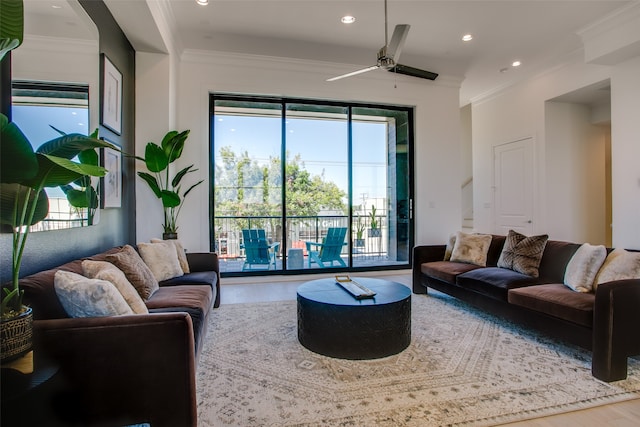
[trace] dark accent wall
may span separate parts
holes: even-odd
[[[29,236],[22,263],[21,276],[57,266],[71,260],[101,252],[111,247],[135,242],[135,173],[133,159],[123,157],[123,188],[122,209],[101,209],[99,224],[90,227],[33,233]],[[101,125],[98,134],[120,145],[124,152],[134,153],[135,119],[135,51],[102,0],[78,0],[96,24],[99,32],[99,51],[107,55],[123,76],[122,135],[117,135]],[[0,234],[0,283],[11,279],[11,234]],[[8,67],[1,67],[0,72],[0,95],[2,108],[6,108],[7,99],[10,95],[10,77],[6,76]],[[89,96],[101,96],[92,92]]]

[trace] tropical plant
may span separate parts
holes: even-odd
[[[85,176],[104,176],[106,169],[95,165],[78,163],[71,160],[82,151],[102,147],[114,148],[111,144],[88,136],[77,134],[63,135],[43,144],[34,152],[31,144],[16,124],[10,122],[6,116],[0,114],[0,196],[0,223],[12,227],[12,286],[4,288],[1,305],[2,319],[14,317],[23,310],[22,300],[23,292],[19,287],[19,274],[24,251],[31,226],[43,220],[48,214],[49,202],[44,188],[67,185]]]
[[[23,42],[24,26],[24,9],[22,0],[3,0],[0,4],[0,62],[6,53],[18,47]]]
[[[169,131],[164,137],[160,145],[150,142],[146,145],[144,158],[136,157],[144,162],[150,173],[144,172],[138,172],[139,176],[146,182],[154,193],[162,202],[164,213],[164,220],[163,227],[164,233],[177,233],[177,219],[186,197],[193,189],[205,180],[200,180],[181,194],[181,181],[188,174],[197,171],[192,164],[180,170],[171,179],[169,165],[181,156],[185,142],[188,137],[190,130],[186,130],[182,132]]]
[[[375,205],[372,205],[371,211],[369,215],[370,217],[370,228],[373,230],[378,229],[378,219],[376,215],[376,210],[377,212]]]
[[[84,217],[83,212],[86,210],[87,225],[93,225],[96,211],[99,205],[98,193],[92,182],[91,176],[82,176],[77,180],[69,184],[60,186],[61,190],[64,192],[68,202],[77,212],[82,219],[84,225]],[[80,152],[77,157],[79,162],[83,164],[98,166],[99,158],[95,149],[89,149]],[[98,128],[90,136],[91,138],[98,139]],[[54,128],[57,131],[62,135],[66,134]]]

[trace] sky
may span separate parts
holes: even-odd
[[[306,169],[315,176],[324,174],[325,180],[333,182],[347,194],[348,188],[347,164],[348,158],[348,127],[346,121],[297,118],[289,118],[285,124],[287,136],[286,141],[287,151],[291,157],[300,154]],[[361,204],[363,199],[384,198],[386,193],[386,125],[382,123],[362,122],[354,122],[353,131],[353,199],[355,205]],[[270,156],[281,157],[281,119],[277,117],[260,117],[216,115],[214,141],[217,155],[219,147],[231,146],[236,153],[247,151],[254,160],[267,165]]]

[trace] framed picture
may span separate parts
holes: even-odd
[[[108,148],[101,148],[101,166],[107,169],[107,174],[101,178],[101,202],[102,208],[120,208],[122,203],[122,156],[121,152]],[[105,138],[102,139],[114,145],[118,145],[110,141]]]
[[[105,54],[102,54],[102,99],[101,122],[103,125],[119,135],[122,133],[122,75]]]

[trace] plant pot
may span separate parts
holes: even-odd
[[[1,356],[1,364],[19,358],[32,350],[32,343],[33,331],[32,327],[33,321],[33,313],[31,307],[26,307],[26,310],[15,317],[0,321],[0,334],[1,342],[0,346]]]
[[[178,235],[177,232],[172,232],[174,233],[163,233],[163,240],[176,240],[178,239]]]
[[[369,229],[368,232],[368,236],[371,237],[380,237],[381,235],[381,229]]]
[[[364,247],[365,245],[365,240],[361,238],[362,239],[355,239],[354,242],[354,246],[357,247]]]

